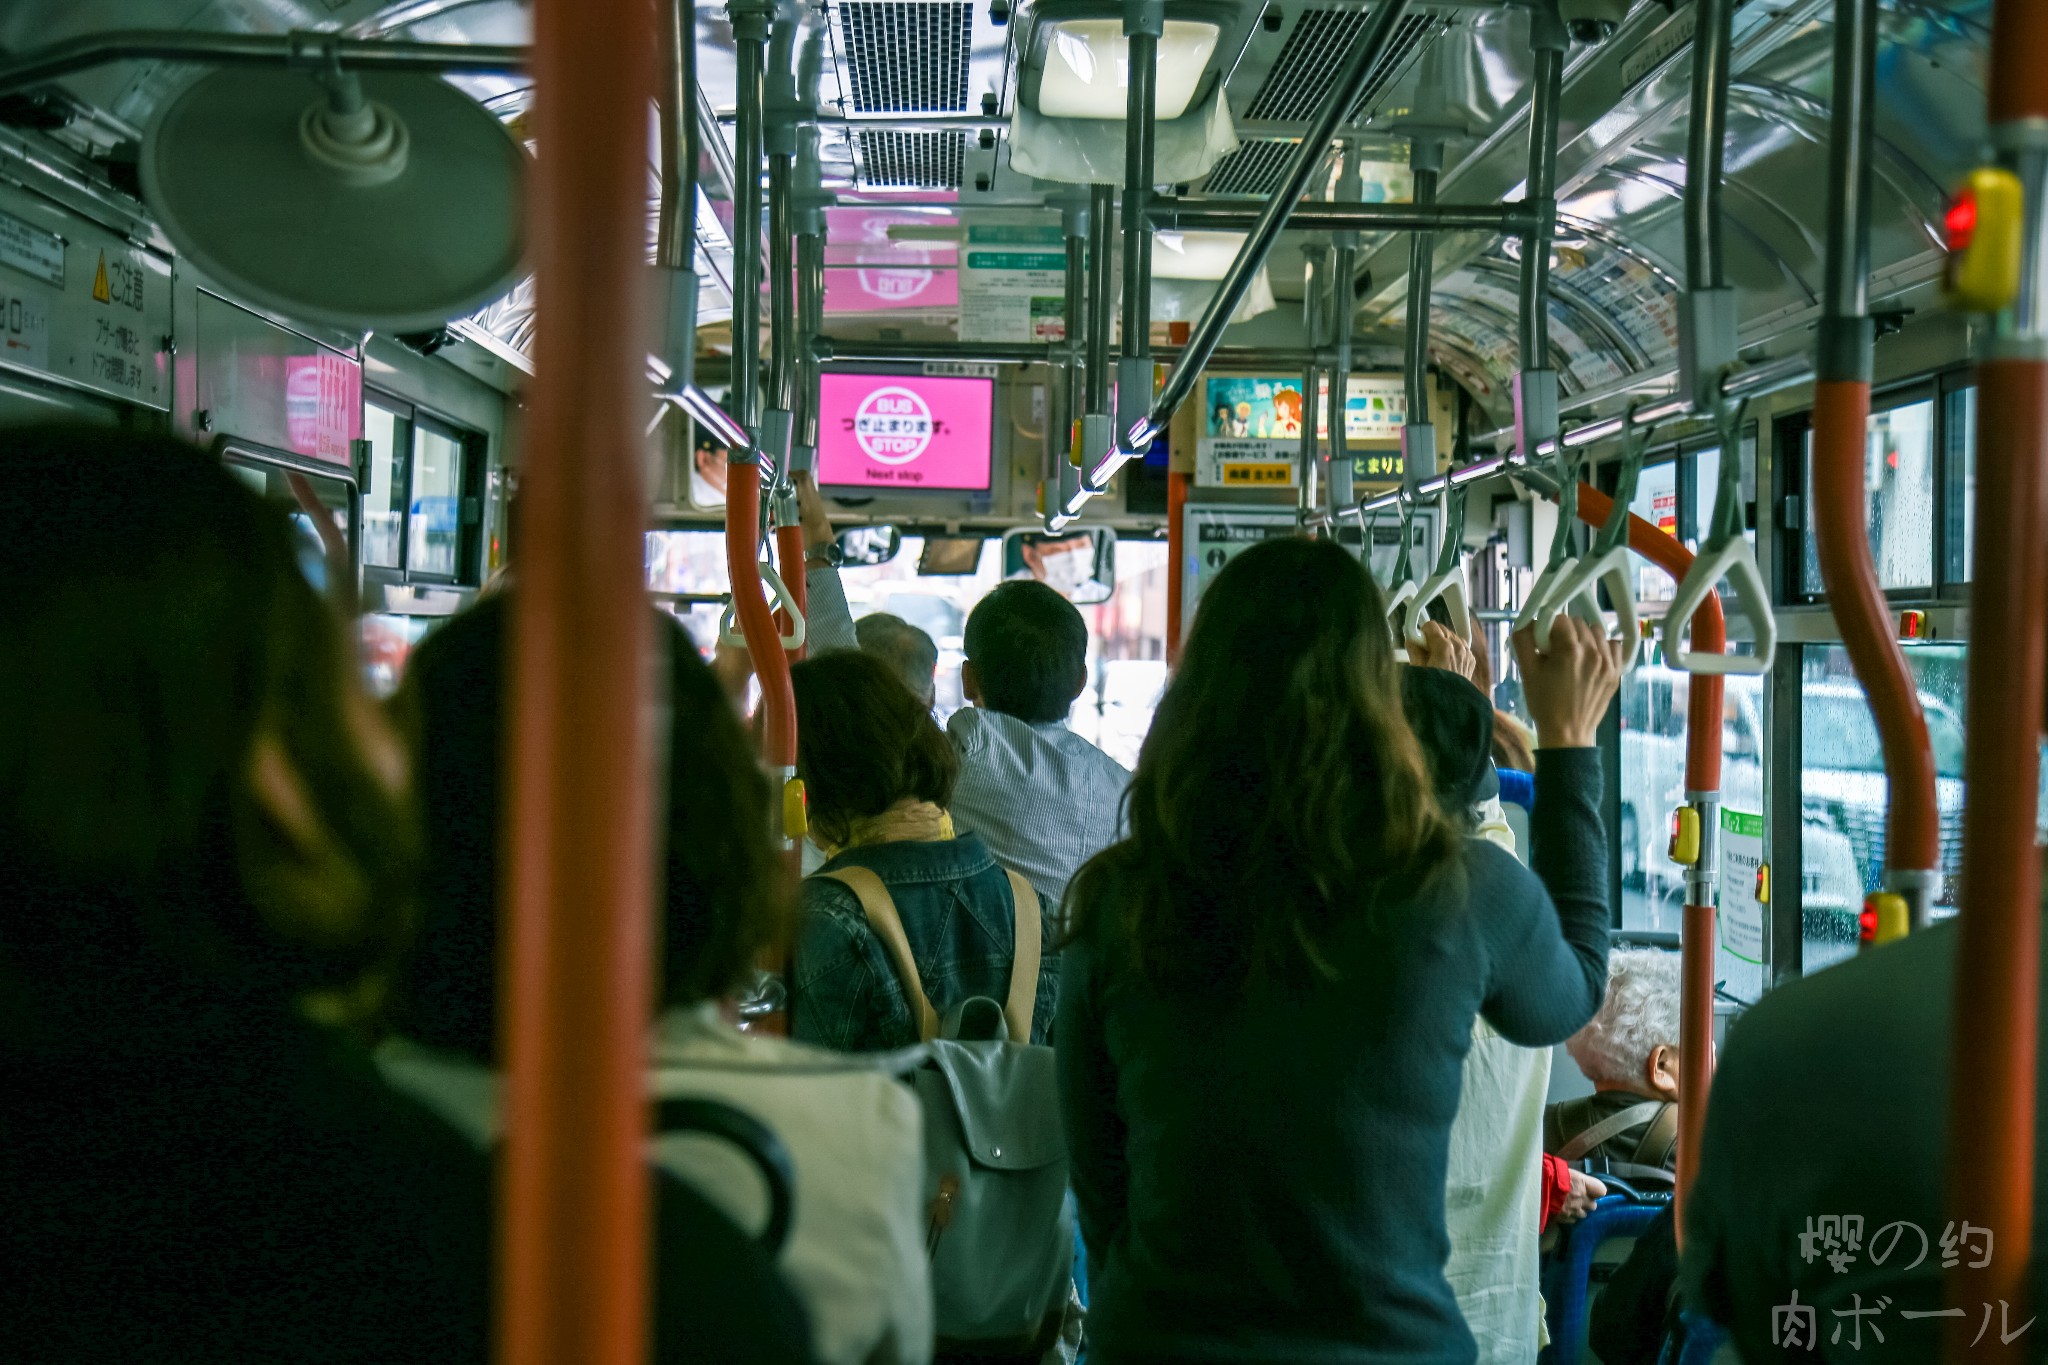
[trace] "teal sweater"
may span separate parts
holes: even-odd
[[[1603,998],[1609,928],[1597,750],[1549,750],[1539,754],[1531,871],[1487,841],[1464,842],[1462,876],[1443,876],[1377,929],[1360,917],[1324,949],[1338,976],[1325,986],[1249,993],[1225,1002],[1163,998],[1085,940],[1066,949],[1057,1032],[1063,1111],[1091,1277],[1092,1362],[1471,1362],[1475,1349],[1444,1275],[1447,1147],[1475,1014],[1483,1014],[1508,1040],[1531,1047],[1560,1043],[1591,1019]]]

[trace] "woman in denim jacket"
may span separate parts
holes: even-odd
[[[872,871],[895,903],[924,992],[939,1017],[976,995],[1002,1001],[1008,994],[1015,940],[1015,903],[1011,879],[977,835],[956,836],[946,809],[959,771],[955,751],[926,708],[883,663],[866,654],[841,651],[798,663],[792,669],[798,716],[798,771],[807,788],[812,836],[830,855],[826,864],[802,885],[802,919],[790,976],[791,1034],[800,1040],[846,1051],[887,1050],[920,1042],[918,1023],[887,950],[869,927],[856,893],[828,874],[851,867]],[[1046,905],[1031,1042],[1047,1043],[1057,1003],[1058,979],[1054,906]]]

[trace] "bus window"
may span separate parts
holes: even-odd
[[[406,498],[406,443],[401,440],[410,423],[398,414],[371,401],[364,402],[364,433],[370,444],[368,483],[363,495],[363,563],[369,567],[403,568],[402,539]]]
[[[1934,400],[1928,398],[1873,413],[1869,420],[1865,465],[1869,536],[1881,586],[1889,590],[1934,587]],[[1803,590],[1816,596],[1824,592],[1813,528],[1813,498],[1804,499]],[[1808,490],[1812,488],[1812,445],[1810,427],[1801,436]]]
[[[1855,954],[1862,897],[1882,887],[1888,786],[1879,732],[1844,649],[1838,646],[1808,646],[1801,653],[1801,790],[1805,823],[1802,922],[1802,969],[1808,973]],[[1967,649],[1958,645],[1909,646],[1905,653],[1916,679],[1936,761],[1943,879],[1933,911],[1937,917],[1954,914],[1960,865],[1963,786],[1963,704]]]

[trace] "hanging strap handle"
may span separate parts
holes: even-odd
[[[1511,628],[1516,632],[1534,625],[1540,630],[1539,647],[1547,647],[1549,623],[1557,612],[1564,609],[1567,600],[1557,591],[1577,562],[1570,549],[1572,528],[1576,524],[1581,464],[1575,454],[1560,444],[1551,466],[1558,485],[1557,505],[1558,513],[1547,563],[1537,574]]]
[[[1447,487],[1440,501],[1440,527],[1441,541],[1435,572],[1421,583],[1406,607],[1406,635],[1410,648],[1420,648],[1423,643],[1422,626],[1428,620],[1427,607],[1439,600],[1444,601],[1451,619],[1451,627],[1460,639],[1471,639],[1470,620],[1466,597],[1465,557],[1462,552],[1467,492],[1463,487]]]
[[[916,1023],[920,1042],[930,1042],[938,1036],[939,1022],[937,1014],[923,991],[914,958],[892,897],[878,876],[866,867],[852,866],[816,875],[840,882],[856,895],[870,929],[882,943],[895,966],[899,981]]]
[[[1751,546],[1744,535],[1740,486],[1741,428],[1746,401],[1723,399],[1720,405],[1721,469],[1715,504],[1706,541],[1678,588],[1663,621],[1664,652],[1673,666],[1686,671],[1710,675],[1761,675],[1769,672],[1775,652],[1777,628],[1769,592]],[[1735,603],[1749,621],[1755,650],[1751,655],[1694,652],[1682,648],[1697,610],[1724,578],[1728,583]]]
[[[795,602],[786,584],[772,564],[764,561],[758,565],[761,578],[774,597],[774,606],[785,612],[791,624],[789,631],[779,637],[784,650],[795,651],[804,647],[807,631],[803,612]],[[719,638],[724,644],[746,648],[745,636],[737,629],[736,608],[729,599],[720,620]]]
[[[1617,633],[1613,638],[1629,647],[1624,672],[1635,667],[1640,651],[1641,627],[1631,578],[1628,539],[1630,511],[1653,430],[1652,424],[1637,425],[1633,403],[1625,416],[1623,450],[1610,515],[1595,537],[1590,553],[1562,574],[1554,594],[1582,619],[1603,623],[1594,586],[1604,587],[1617,617]],[[1536,623],[1538,648],[1548,649],[1551,617],[1548,613]]]
[[[1414,597],[1420,586],[1411,576],[1413,529],[1416,503],[1411,499],[1404,509],[1401,525],[1401,543],[1386,601],[1388,623],[1395,640],[1395,658],[1400,662],[1406,662],[1404,614],[1407,603]]]

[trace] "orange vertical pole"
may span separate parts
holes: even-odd
[[[2031,1314],[2017,1311],[2028,1300],[2035,1154],[2038,962],[2040,922],[2035,803],[2044,673],[2043,625],[2048,625],[2048,496],[2042,453],[2048,442],[2048,362],[2030,359],[1988,359],[1980,368],[1977,549],[1971,625],[1978,648],[1967,691],[1964,834],[1952,1036],[1947,1173],[1950,1217],[1991,1231],[1994,1252],[1989,1267],[1952,1272],[1949,1304],[1968,1310],[1968,1331],[1952,1318],[1945,1357],[1951,1361],[2022,1360],[2026,1339],[1999,1346],[1988,1335],[1973,1347],[1982,1303],[2011,1302],[2016,1326]]]
[[[1869,228],[1878,0],[1835,0],[1828,203],[1828,244],[1824,275],[1823,315],[1816,339],[1816,384],[1812,434],[1815,543],[1829,602],[1853,666],[1866,691],[1881,739],[1888,782],[1885,891],[1903,897],[1913,929],[1926,924],[1939,878],[1940,833],[1933,752],[1917,686],[1898,641],[1869,545],[1865,470],[1875,334],[1868,313]]]
[[[1917,686],[1893,629],[1891,611],[1880,584],[1869,544],[1865,468],[1871,389],[1868,379],[1817,382],[1812,432],[1815,535],[1818,556],[1832,612],[1859,680],[1865,687],[1881,739],[1888,782],[1886,889],[1906,895],[1916,929],[1924,923],[1940,867],[1940,835],[1935,768],[1929,733]]]
[[[2027,1321],[2034,1189],[2040,918],[2035,813],[2044,684],[2048,677],[2048,386],[2048,283],[2040,260],[2048,179],[2048,85],[2039,76],[2048,59],[2048,6],[2037,0],[1998,0],[1993,21],[1988,119],[1994,144],[2025,186],[2025,263],[2019,298],[1998,324],[1979,370],[1979,464],[1971,624],[1978,646],[1967,689],[1964,832],[1954,1002],[1947,1167],[1950,1217],[1987,1229],[1995,1242],[1990,1265],[1979,1271],[1967,1256],[1949,1275],[1949,1303],[1967,1315],[1948,1322],[1947,1361],[2019,1361],[2028,1355],[2029,1337],[1973,1345],[1965,1321],[1984,1302],[2012,1303],[2014,1324]]]
[[[1697,1169],[1713,1063],[1712,1055],[1716,908],[1710,904],[1686,904],[1682,924],[1681,1047],[1677,1197],[1680,1203],[1679,1231],[1682,1237],[1682,1202]],[[1721,720],[1725,679],[1716,675],[1695,674],[1689,679],[1686,784],[1689,802],[1706,795],[1717,801],[1721,775]],[[1691,567],[1693,555],[1671,536],[1640,517],[1630,516],[1629,546],[1680,581]],[[1707,597],[1691,624],[1694,650],[1719,653],[1725,646],[1725,618],[1717,595]],[[1603,526],[1614,510],[1611,497],[1582,482],[1578,496],[1578,515],[1590,525]],[[1688,889],[1712,883],[1688,877]]]
[[[1183,631],[1184,556],[1186,551],[1184,517],[1191,475],[1171,471],[1168,476],[1167,499],[1167,537],[1169,560],[1167,573],[1166,632],[1166,659],[1170,670],[1177,662],[1180,654]]]
[[[522,477],[522,541],[512,655],[504,1037],[506,1130],[496,1304],[497,1358],[501,1365],[636,1365],[645,1358],[649,1294],[643,1038],[651,996],[649,626],[642,551],[645,517],[641,414],[645,405],[648,111],[654,84],[653,10],[639,0],[535,0],[535,132],[541,151],[533,170],[530,226],[540,298],[529,441]]]

